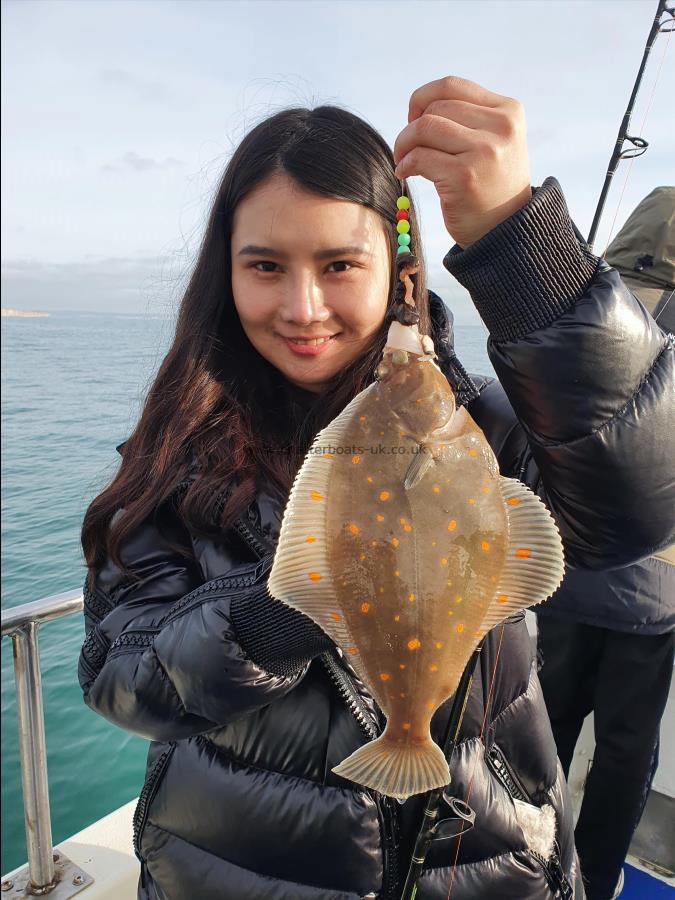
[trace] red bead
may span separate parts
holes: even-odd
[[[397,221],[404,220],[409,220],[409,214],[407,210],[402,209],[397,211],[396,215],[396,219]]]

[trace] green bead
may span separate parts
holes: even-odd
[[[398,244],[401,246],[408,246],[411,242],[411,238],[410,234],[402,233],[398,235]]]
[[[399,234],[407,234],[410,230],[410,222],[406,220],[402,220],[397,223],[396,227]]]
[[[408,197],[404,196],[400,196],[397,200],[397,208],[406,210],[410,208],[410,202]]]
[[[397,252],[397,256],[401,256],[405,254],[409,254],[411,253],[410,249],[406,246],[399,246]]]

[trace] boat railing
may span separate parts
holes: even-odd
[[[38,629],[41,624],[81,611],[83,607],[83,594],[81,589],[68,591],[2,611],[1,617],[2,637],[8,636],[12,639],[13,651],[25,828],[28,862],[28,883],[33,894],[48,894],[57,884],[52,840],[41,674],[38,641]]]

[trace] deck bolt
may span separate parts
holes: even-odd
[[[76,874],[78,875],[75,875],[72,881],[73,885],[74,885],[78,886],[83,884],[85,879],[84,878],[81,874]]]
[[[1,891],[4,892],[10,891],[14,885],[13,881],[9,879],[2,882],[0,886]]]

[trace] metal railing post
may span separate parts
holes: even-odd
[[[48,789],[46,747],[40,665],[36,622],[29,622],[12,634],[17,700],[17,711],[27,850],[31,884],[38,889],[45,889],[53,885],[55,874]]]

